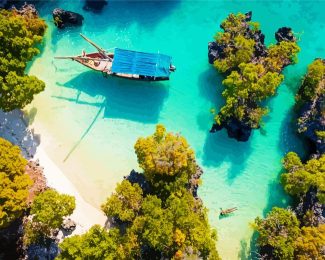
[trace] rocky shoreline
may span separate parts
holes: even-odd
[[[252,55],[247,63],[256,64],[260,64],[265,66],[265,62],[269,55],[270,49],[264,44],[265,36],[258,28],[257,23],[251,21],[252,15],[252,11],[245,14],[244,18],[238,26],[234,29],[235,25],[228,25],[232,23],[236,25],[235,16],[231,17],[232,13],[228,18],[228,21],[221,23],[220,28],[225,32],[217,34],[215,41],[208,43],[208,59],[210,64],[215,64],[215,62],[227,62],[228,58],[242,50],[236,47],[236,37],[239,35],[248,41],[253,41],[254,45]],[[227,118],[223,118],[220,123],[217,119],[209,132],[214,133],[223,129],[223,128],[227,129],[228,137],[244,142],[248,140],[253,129],[257,129],[261,126],[252,126],[251,120],[249,114],[258,108],[257,101],[248,96],[247,101],[236,96],[237,100],[238,106],[246,106],[243,118],[237,118],[237,116],[231,115]],[[291,42],[296,42],[296,39],[290,27],[282,27],[275,33],[275,37],[278,46],[282,41]],[[227,76],[233,71],[241,72],[237,66],[226,68],[222,71],[218,70]],[[288,65],[292,64],[291,59],[284,59],[280,65],[279,74]],[[217,116],[222,116],[220,111]],[[232,50],[229,55],[229,49],[233,49]],[[268,70],[267,65],[264,70]],[[227,38],[226,44],[224,38]],[[241,30],[240,34],[237,30]],[[225,23],[229,28],[224,25]]]
[[[313,98],[309,99],[304,96],[304,92],[307,91],[308,83],[306,79],[303,82],[298,92],[298,98],[300,95],[302,100],[298,105],[298,120],[297,125],[299,133],[306,138],[310,145],[311,149],[310,153],[318,157],[325,152],[325,137],[317,134],[317,133],[325,131],[325,117],[324,113],[325,101],[325,72],[322,79],[318,84],[318,92]],[[319,59],[319,58],[314,61],[321,61],[325,68],[325,59]]]

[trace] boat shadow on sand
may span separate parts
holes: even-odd
[[[80,104],[98,106],[100,110],[103,110],[104,118],[117,118],[140,122],[143,123],[158,123],[159,114],[165,99],[168,95],[168,83],[152,82],[141,82],[132,80],[115,78],[111,77],[105,78],[99,73],[89,71],[81,74],[69,81],[62,84],[57,82],[57,86],[76,90],[76,96],[54,96],[52,97],[65,100]],[[85,101],[83,94],[84,94],[94,98],[90,101]]]

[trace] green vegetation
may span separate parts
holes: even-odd
[[[296,96],[296,108],[303,110],[298,119],[298,132],[303,134],[313,142],[320,148],[321,144],[317,143],[319,139],[323,144],[325,140],[324,128],[322,122],[325,113],[324,109],[323,100],[325,92],[325,60],[320,59],[316,59],[308,66],[308,70]],[[305,107],[309,107],[307,111]],[[311,129],[311,132],[306,130]]]
[[[72,214],[75,208],[75,198],[69,195],[64,194],[60,194],[54,190],[50,189],[40,193],[34,200],[30,212],[32,216],[32,220],[25,223],[24,230],[24,240],[25,246],[36,242],[45,237],[50,237],[54,229],[59,228],[63,222],[63,217],[68,216]]]
[[[22,156],[19,147],[13,145],[9,142],[1,138],[0,139],[0,228],[5,228],[13,221],[21,216],[23,212],[27,207],[28,188],[33,184],[29,176],[25,173],[25,169],[27,162]]]
[[[176,192],[186,188],[192,175],[195,174],[197,165],[195,159],[194,151],[190,147],[185,138],[177,134],[170,133],[166,133],[166,129],[162,125],[158,125],[155,134],[146,138],[139,138],[135,145],[135,150],[138,160],[139,166],[143,169],[145,178],[147,179],[154,188],[155,195],[166,199],[172,192]]]
[[[304,196],[311,187],[315,187],[317,190],[317,196],[320,202],[324,204],[325,202],[325,157],[324,153],[319,159],[312,159],[308,160],[305,164],[303,164],[297,154],[292,151],[285,156],[284,161],[284,166],[287,172],[281,175],[281,181],[284,187],[285,191],[291,195],[298,196]]]
[[[17,108],[22,108],[31,102],[34,95],[44,90],[45,84],[34,76],[29,76],[24,74],[27,62],[31,60],[40,51],[34,46],[41,42],[46,26],[45,22],[32,14],[20,15],[14,11],[0,10],[0,95],[0,108],[5,111],[10,111]]]
[[[299,222],[296,216],[289,210],[278,208],[273,208],[272,210],[265,219],[256,218],[255,223],[255,228],[259,233],[258,244],[262,249],[263,253],[269,253],[267,259],[274,259],[272,256],[276,259],[286,260],[295,259],[303,260],[312,259],[323,259],[323,249],[325,238],[325,225],[320,225],[317,227],[305,227],[299,228]]]
[[[140,209],[143,198],[143,194],[142,190],[138,184],[131,184],[129,181],[125,180],[120,184],[118,184],[116,188],[116,192],[108,198],[106,203],[102,205],[102,209],[106,215],[114,217],[119,219],[122,221],[130,221],[134,220]]]
[[[118,228],[114,228],[106,231],[97,226],[93,227],[87,234],[66,239],[60,244],[61,252],[59,259],[135,259],[139,258],[152,259],[160,258],[177,259],[200,257],[204,259],[219,259],[215,246],[216,240],[216,232],[209,227],[206,210],[200,200],[196,200],[188,189],[191,176],[196,172],[196,165],[194,153],[184,138],[178,135],[167,133],[163,125],[158,125],[154,134],[146,138],[140,138],[135,145],[135,150],[146,181],[150,184],[152,192],[144,192],[138,184],[125,180],[117,186],[116,192],[112,194],[102,206],[106,215],[114,220]]]
[[[261,40],[261,34],[259,30],[259,24],[256,22],[247,22],[245,14],[231,14],[222,22],[221,27],[225,32],[218,32],[215,37],[216,42],[222,51],[219,57],[214,62],[214,66],[219,72],[228,74],[223,82],[225,89],[222,94],[225,99],[225,104],[215,118],[217,125],[221,125],[233,119],[235,119],[249,127],[255,129],[260,127],[262,117],[268,113],[268,109],[261,103],[269,97],[273,96],[284,78],[281,72],[284,67],[297,61],[297,55],[300,50],[296,42],[286,41],[282,41],[276,44],[266,48]]]
[[[285,209],[279,208],[273,208],[268,214],[265,219],[257,218],[255,220],[255,227],[259,234],[258,245],[262,247],[269,246],[273,249],[273,254],[276,258],[283,259],[293,259],[294,254],[295,242],[299,234],[299,222],[294,213]]]
[[[301,88],[300,88],[298,93],[296,96],[296,100],[299,104],[303,101],[307,102],[313,99],[322,94],[323,96],[325,89],[325,63],[320,59],[316,59],[308,66],[308,70],[307,73],[304,78]]]

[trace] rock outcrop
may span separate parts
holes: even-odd
[[[325,136],[320,135],[319,133],[325,133],[325,116],[324,112],[325,106],[325,72],[322,78],[314,88],[315,94],[313,98],[308,98],[303,92],[310,92],[310,87],[309,83],[304,80],[298,92],[298,97],[300,97],[300,101],[298,105],[299,108],[297,126],[298,124],[298,132],[304,136],[310,143],[311,150],[310,153],[318,155],[325,153]],[[321,60],[325,67],[325,60],[317,59],[314,61]],[[305,76],[308,77],[308,74]]]
[[[291,28],[289,27],[282,27],[278,29],[279,30],[275,33],[275,37],[278,43],[279,42],[284,41],[288,41],[295,42],[296,41],[296,37],[295,37]]]
[[[248,141],[249,138],[251,134],[252,128],[244,123],[234,118],[233,118],[226,122],[225,122],[220,125],[214,123],[211,128],[210,133],[214,133],[224,128],[227,130],[228,137],[236,139],[238,141],[244,142]]]
[[[71,26],[72,25],[77,26],[81,26],[83,22],[84,18],[83,16],[77,13],[71,11],[67,11],[60,8],[55,8],[52,13],[55,25],[59,28],[61,29],[67,26]]]
[[[265,61],[269,54],[269,50],[265,44],[265,36],[259,29],[259,24],[251,21],[253,12],[249,12],[244,15],[238,15],[230,14],[228,18],[219,26],[224,32],[219,33],[216,41],[208,43],[208,59],[210,64],[214,64],[219,71],[227,76],[233,71],[240,71],[239,64],[233,62],[234,57],[242,50],[242,45],[238,45],[236,42],[242,39],[249,40],[251,49],[254,45],[254,49],[247,52],[248,58],[244,63],[261,64],[264,66]],[[236,101],[227,103],[227,105],[236,104],[241,109],[240,113],[236,113],[236,105],[232,108],[225,109],[224,115],[221,109],[217,117],[218,123],[214,123],[210,131],[211,134],[224,128],[226,129],[229,137],[244,142],[248,140],[253,129],[257,129],[260,127],[258,119],[252,119],[257,108],[262,107],[261,100],[256,99],[249,93],[248,97],[243,98],[234,94],[233,99],[237,99]],[[283,41],[296,42],[296,39],[290,27],[282,27],[274,34],[279,44]],[[291,56],[281,60],[278,73],[285,67],[293,63]],[[237,114],[241,114],[240,118]],[[227,98],[230,98],[230,94]]]

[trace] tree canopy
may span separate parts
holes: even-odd
[[[135,145],[135,151],[138,160],[139,166],[143,169],[145,178],[155,187],[155,193],[160,193],[160,197],[164,193],[167,198],[171,192],[179,190],[180,188],[184,188],[188,184],[191,177],[196,171],[196,164],[194,152],[190,147],[185,138],[177,134],[171,133],[167,133],[165,127],[161,125],[157,125],[155,133],[151,136],[144,138],[139,138]]]
[[[216,233],[209,225],[206,211],[201,201],[194,198],[188,187],[191,176],[196,173],[196,165],[194,153],[183,136],[167,133],[163,125],[158,125],[154,134],[146,138],[139,138],[135,145],[135,150],[146,181],[151,184],[150,193],[143,191],[138,183],[133,183],[127,179],[117,186],[116,190],[101,207],[107,216],[114,219],[116,227],[108,232],[94,226],[86,235],[72,237],[64,240],[60,246],[62,252],[60,256],[63,259],[69,255],[74,259],[82,259],[89,257],[96,259],[104,258],[111,259],[158,259],[162,258],[173,259],[180,259],[194,257],[205,259],[219,259],[215,244],[217,238]],[[160,185],[154,184],[157,179]]]
[[[265,219],[257,218],[255,220],[255,228],[259,235],[257,242],[259,246],[265,248],[270,247],[271,251],[276,258],[283,259],[293,259],[294,255],[295,246],[295,242],[298,237],[300,231],[299,226],[299,222],[294,213],[285,209],[275,207],[268,213]]]
[[[267,48],[264,44],[264,36],[259,29],[259,23],[250,21],[246,14],[239,13],[237,14],[231,14],[222,22],[220,27],[225,31],[219,32],[214,36],[218,47],[218,56],[214,62],[214,66],[220,73],[226,73],[226,77],[222,84],[226,87],[222,94],[225,99],[225,104],[215,118],[216,124],[222,126],[234,119],[253,129],[259,128],[263,116],[267,114],[269,110],[264,106],[264,101],[275,94],[284,77],[281,73],[282,69],[286,66],[297,62],[297,55],[300,49],[295,41],[283,40]]]
[[[325,202],[325,155],[323,154],[320,158],[316,159],[317,158],[308,160],[305,164],[301,162],[300,158],[297,154],[293,152],[289,152],[284,158],[283,163],[285,168],[287,172],[283,173],[281,177],[281,181],[284,187],[285,191],[291,195],[298,196],[304,196],[311,187],[315,187],[317,190],[317,196],[320,202],[324,204]]]
[[[0,138],[0,228],[4,228],[8,226],[12,221],[20,217],[27,206],[28,189],[32,184],[30,177],[25,173],[25,169],[27,162],[22,156],[19,147],[13,145],[9,142],[4,139]]]
[[[107,199],[106,203],[102,205],[102,209],[106,215],[118,218],[122,221],[131,221],[135,218],[138,213],[140,209],[143,198],[142,195],[143,194],[142,190],[138,184],[131,184],[128,180],[123,180],[122,183],[118,184],[117,183],[116,192]]]
[[[72,214],[75,208],[75,198],[72,196],[58,193],[55,189],[49,189],[36,196],[31,206],[30,212],[31,218],[26,219],[23,226],[24,230],[23,242],[25,246],[28,246],[35,243],[42,243],[46,241],[49,237],[52,237],[54,230],[61,227],[64,219],[63,218]]]
[[[296,259],[300,260],[315,259],[323,259],[324,255],[325,228],[325,224],[320,225],[317,227],[305,227],[299,228],[299,222],[296,216],[290,210],[278,208],[273,208],[269,213],[265,219],[256,218],[255,223],[255,229],[260,233],[257,241],[259,246],[262,248],[261,253],[265,256],[264,254],[268,254],[266,259],[275,259],[271,257],[282,260]]]
[[[21,15],[14,11],[0,10],[0,87],[0,108],[5,111],[10,111],[17,108],[22,108],[33,100],[34,95],[44,90],[45,84],[34,76],[29,76],[24,74],[27,62],[31,60],[40,51],[34,46],[41,42],[46,26],[45,22],[36,16],[31,14]]]
[[[50,189],[41,193],[35,198],[31,207],[31,211],[30,212],[33,216],[33,221],[42,223],[54,229],[60,227],[63,221],[63,217],[67,216],[72,214],[75,208],[75,198],[72,196],[58,193],[56,190]]]

